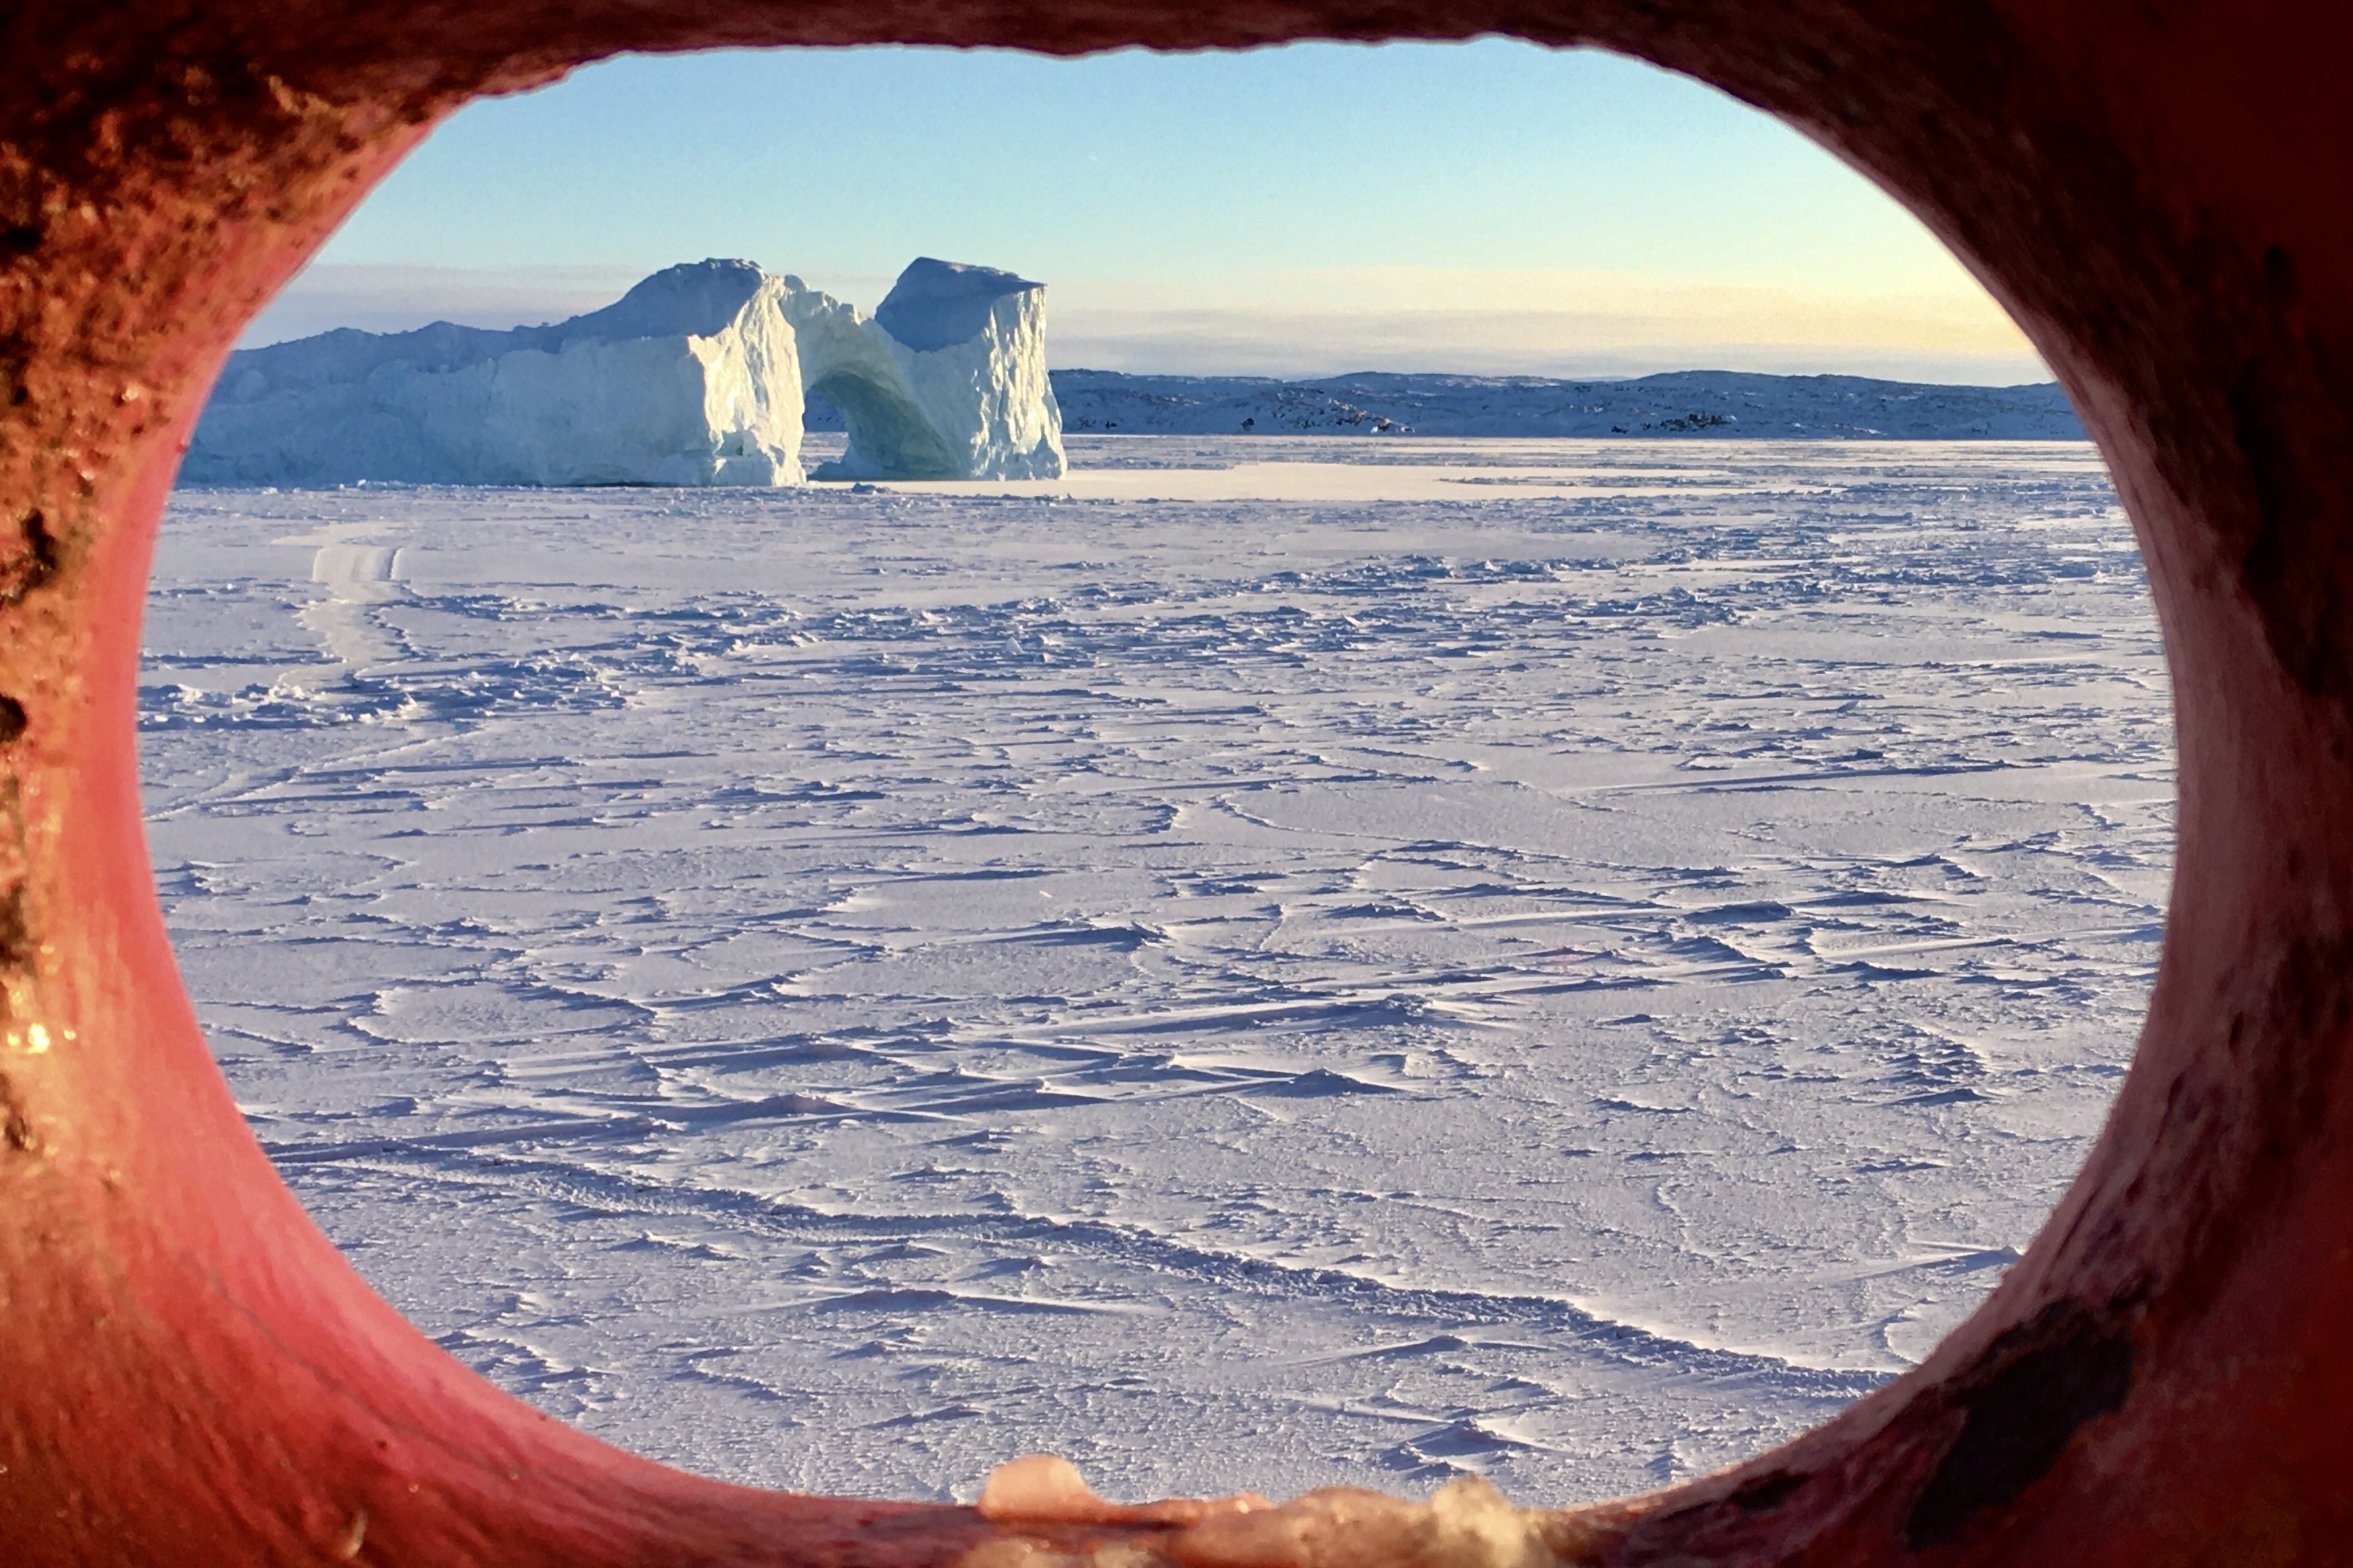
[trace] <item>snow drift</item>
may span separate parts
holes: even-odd
[[[817,469],[817,479],[1002,479],[1059,478],[1065,470],[1060,416],[1044,362],[1044,287],[1002,270],[923,258],[909,265],[871,318],[790,278],[787,310],[797,330],[806,388],[839,410],[849,437],[843,457]]]
[[[748,261],[709,260],[654,273],[611,307],[559,323],[499,331],[439,323],[396,335],[344,330],[232,354],[183,461],[182,479],[197,483],[322,484],[361,480],[539,485],[786,485],[801,483],[802,384],[794,333],[785,311],[788,286]]]

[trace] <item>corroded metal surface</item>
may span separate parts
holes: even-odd
[[[366,6],[345,0],[26,0],[0,23],[0,1535],[11,1563],[1012,1563],[1080,1556],[1216,1563],[2323,1563],[2353,1546],[2353,18],[2323,0],[2244,7],[2215,0],[1561,0],[1561,4],[1061,0],[594,0]],[[695,1480],[609,1450],[489,1390],[374,1299],[280,1186],[214,1071],[172,968],[140,834],[131,710],[146,554],[182,437],[237,327],[434,120],[475,93],[520,88],[620,48],[902,40],[1080,49],[1486,32],[1617,47],[1708,79],[1800,125],[1919,212],[2009,306],[2068,384],[2105,449],[2147,556],[2177,680],[2181,799],[2177,886],[2163,964],[2137,1063],[2088,1166],[2022,1264],[1925,1366],[1810,1436],[1723,1477],[1580,1515],[1512,1516],[1475,1499],[1419,1510],[1354,1495],[1183,1522],[1045,1506],[1036,1516],[770,1496]]]

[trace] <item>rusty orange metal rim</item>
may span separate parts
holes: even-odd
[[[2353,1561],[2353,13],[2321,0],[501,0],[387,6],[346,0],[19,0],[0,23],[0,1552],[10,1563],[792,1564],[1040,1562],[1361,1563],[2284,1564]],[[361,1284],[280,1184],[231,1104],[179,986],[147,869],[132,745],[133,687],[148,550],[185,429],[237,328],[432,122],[473,95],[522,87],[616,50],[895,40],[1076,49],[1235,46],[1307,37],[1465,37],[1486,31],[1625,50],[1716,83],[1814,134],[1923,216],[2010,310],[2067,384],[2110,465],[2147,557],[2175,676],[2180,764],[2178,875],[2162,965],[2136,1064],[2096,1152],[2022,1263],[1922,1368],[1786,1448],[1689,1487],[1574,1513],[1515,1516],[1464,1492],[1423,1508],[1356,1495],[1253,1513],[1109,1509],[1048,1471],[1017,1471],[990,1511],[761,1494],[694,1479],[607,1448],[494,1392],[420,1336]]]

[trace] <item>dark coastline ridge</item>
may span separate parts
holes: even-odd
[[[1724,371],[1675,372],[1622,380],[1367,372],[1298,381],[1250,376],[1149,375],[1068,368],[1050,373],[1064,430],[1072,434],[1428,436],[1454,437],[2082,440],[2087,437],[2056,383],[1993,387],[1909,383],[1845,375],[1784,375]],[[819,397],[810,397],[804,424],[810,430],[840,429],[839,415]]]

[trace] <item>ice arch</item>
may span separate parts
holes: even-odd
[[[849,439],[842,458],[816,470],[816,479],[1018,479],[1060,478],[1065,468],[1059,408],[1046,374],[1044,287],[1003,270],[923,258],[912,262],[871,317],[791,279],[787,313],[797,331],[805,388],[832,402],[843,414]]]
[[[2255,13],[2216,0],[1213,0],[996,5],[984,0],[485,0],[470,7],[374,5],[353,0],[23,0],[0,21],[0,1531],[13,1562],[596,1564],[1040,1563],[1108,1545],[1128,1564],[1486,1562],[2108,1564],[2339,1562],[2353,1533],[2353,96],[2341,91],[2353,20],[2327,0],[2282,0]],[[610,1450],[489,1390],[377,1301],[309,1224],[237,1119],[178,988],[142,851],[131,724],[145,554],[185,429],[240,324],[431,122],[475,93],[518,89],[617,49],[891,40],[1079,49],[1488,33],[1619,48],[1714,81],[1806,129],[1908,203],[1988,281],[2063,376],[2105,452],[2143,543],[2175,668],[2182,793],[2174,915],[2139,1056],[2100,1145],[2026,1259],[1922,1368],[1797,1443],[1719,1477],[1633,1501],[1522,1521],[1354,1501],[1223,1531],[1104,1510],[1040,1477],[1009,1526],[966,1510],[776,1496],[705,1483]]]

